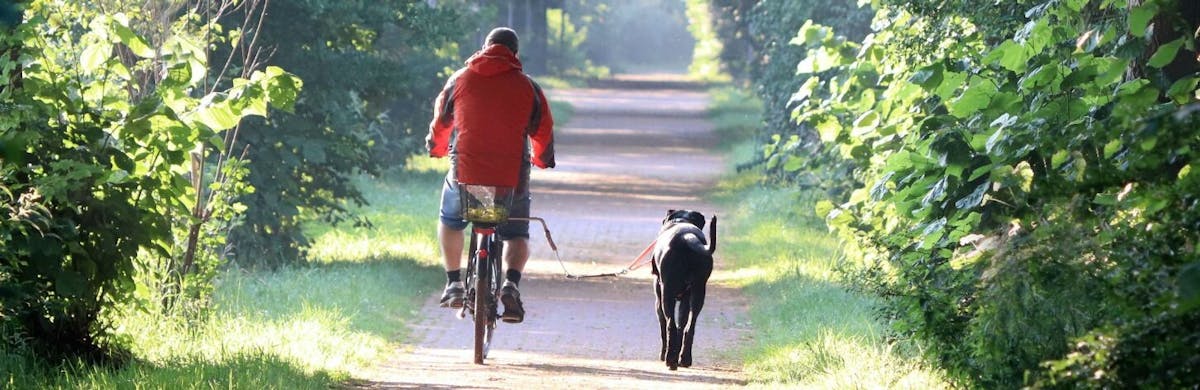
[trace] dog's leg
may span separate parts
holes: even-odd
[[[682,346],[682,330],[676,316],[677,302],[676,298],[683,289],[683,281],[664,278],[662,285],[662,308],[661,313],[666,317],[667,341],[666,364],[670,370],[676,370],[678,366],[681,346]]]
[[[699,283],[691,286],[691,292],[687,298],[690,302],[689,307],[690,310],[683,312],[687,317],[683,337],[679,365],[683,367],[690,367],[693,361],[692,356],[692,348],[697,320],[700,313],[704,305],[706,290],[705,283]]]
[[[678,297],[677,304],[677,308],[674,314],[675,324],[679,330],[680,348],[677,352],[680,364],[680,366],[687,367],[691,364],[686,364],[684,358],[689,355],[688,349],[689,341],[686,330],[690,327],[690,313],[692,309],[692,301],[690,297],[693,294],[689,291]]]
[[[664,313],[663,297],[662,288],[661,277],[655,279],[656,280],[654,284],[656,300],[655,301],[655,307],[657,316],[659,321],[660,329],[661,348],[660,355],[660,361],[666,361],[668,343],[667,332],[667,317]]]

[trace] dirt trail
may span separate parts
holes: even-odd
[[[457,319],[450,310],[438,308],[432,294],[414,324],[413,344],[367,374],[369,387],[390,388],[689,388],[725,388],[745,384],[733,349],[747,337],[743,310],[745,303],[736,290],[711,283],[707,302],[696,331],[695,366],[671,372],[658,360],[659,338],[653,302],[652,277],[645,267],[618,278],[567,280],[536,225],[531,226],[533,253],[521,284],[527,315],[523,325],[501,324],[485,366],[471,364],[471,321]],[[551,91],[551,98],[570,101],[577,111],[570,124],[556,130],[558,169],[533,172],[533,214],[547,219],[567,269],[575,275],[619,271],[652,240],[667,209],[697,209],[708,215],[721,212],[697,196],[711,187],[725,166],[714,150],[717,140],[703,114],[708,99],[702,91],[651,89],[576,89]]]

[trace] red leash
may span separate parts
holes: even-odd
[[[574,275],[567,272],[564,265],[564,272],[568,279],[577,279],[615,276],[619,276],[641,267],[649,263],[653,259],[647,256],[655,246],[656,241],[652,241],[630,264],[623,269],[617,272],[583,275]]]
[[[641,267],[649,263],[651,259],[647,256],[654,247],[657,240],[653,241],[626,267],[620,271],[610,273],[583,275],[575,275],[570,273],[566,268],[559,254],[557,246],[552,238],[550,230],[544,219],[536,217],[522,218],[513,217],[509,220],[521,220],[538,222],[542,225],[547,241],[563,270],[565,276],[569,279],[576,279],[611,276],[619,276]]]
[[[653,241],[632,261],[630,265],[626,267],[626,270],[631,271],[645,265],[649,263],[651,259],[647,257],[647,256],[654,247],[657,241]]]

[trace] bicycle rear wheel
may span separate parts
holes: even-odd
[[[489,350],[492,334],[495,328],[496,311],[495,306],[496,296],[493,288],[495,277],[493,264],[496,260],[496,255],[491,253],[493,238],[489,235],[483,235],[478,241],[478,249],[472,255],[477,258],[474,262],[475,268],[475,290],[473,306],[474,310],[474,364],[483,364]]]

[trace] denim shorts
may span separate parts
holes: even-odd
[[[452,157],[450,168],[443,183],[439,215],[442,223],[449,228],[456,230],[463,230],[468,226],[468,222],[462,219],[462,207],[460,201],[460,192],[457,185],[454,160]],[[530,166],[528,159],[523,164],[517,186],[514,191],[514,196],[509,213],[509,217],[528,218],[530,209],[531,197],[529,190]],[[497,227],[497,233],[501,239],[529,238],[528,221],[509,221]]]

